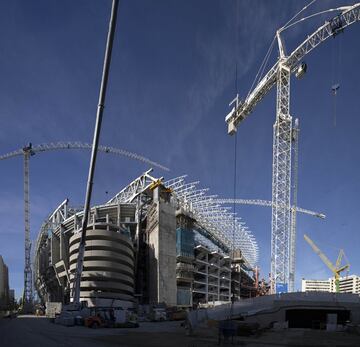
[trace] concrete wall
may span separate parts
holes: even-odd
[[[352,324],[360,324],[360,299],[358,295],[352,294],[339,294],[316,292],[303,293],[301,292],[289,293],[261,296],[249,299],[245,299],[235,302],[232,308],[232,318],[243,317],[246,322],[257,323],[263,328],[271,327],[275,321],[284,327],[287,325],[286,320],[286,310],[304,310],[327,311],[331,312],[345,310],[350,312],[350,320]],[[188,314],[188,320],[192,329],[199,327],[208,320],[223,320],[228,319],[230,310],[230,303],[212,308],[190,311]]]
[[[177,303],[176,280],[176,225],[175,208],[169,203],[160,199],[153,204],[149,212],[147,233],[148,237],[149,257],[148,261],[149,267],[149,304],[165,303],[169,306],[175,306]]]

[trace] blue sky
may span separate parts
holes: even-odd
[[[170,174],[155,169],[155,175],[171,178],[187,173],[190,180],[200,180],[202,185],[221,197],[233,197],[234,139],[227,134],[224,118],[229,111],[228,104],[235,94],[235,66],[238,65],[238,91],[241,97],[246,95],[276,30],[305,5],[305,1],[269,1],[229,0],[225,1],[185,0],[124,1],[120,5],[102,134],[100,143],[139,153],[170,168]],[[91,142],[92,138],[111,0],[85,1],[13,0],[0,2],[0,152],[5,153],[20,148],[30,141],[34,144],[56,141],[76,141]],[[360,24],[354,24],[341,35],[324,43],[307,57],[308,72],[302,80],[291,80],[291,115],[300,118],[299,187],[298,206],[323,212],[328,216],[325,221],[304,215],[298,215],[297,270],[297,289],[301,278],[328,278],[330,273],[301,237],[305,233],[309,234],[331,259],[335,259],[339,247],[344,248],[351,265],[351,273],[360,274],[358,211],[360,190],[359,140],[359,94]],[[59,151],[39,154],[31,158],[31,235],[34,240],[44,218],[67,197],[75,206],[83,203],[90,152],[85,151]],[[271,199],[272,128],[275,118],[275,92],[271,91],[238,131],[237,148],[237,197]],[[10,268],[10,284],[20,296],[23,284],[23,214],[22,161],[20,157],[0,162],[0,253]],[[95,177],[93,203],[101,203],[149,167],[144,164],[124,158],[100,154]],[[261,274],[266,277],[270,269],[270,231],[271,209],[263,207],[238,206],[237,210],[254,234],[259,244]],[[283,36],[289,52],[331,14],[292,28]],[[345,5],[346,1],[325,0],[315,3],[311,11]],[[337,98],[337,126],[333,121],[334,108],[331,87],[334,82],[341,83]],[[274,63],[277,55],[276,48],[269,62]]]

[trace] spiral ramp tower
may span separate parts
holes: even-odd
[[[124,233],[118,232],[118,228],[105,223],[100,223],[90,226],[87,230],[84,260],[84,266],[81,279],[80,290],[80,297],[81,301],[87,301],[89,306],[97,305],[100,301],[102,306],[125,306],[133,300],[134,288],[134,252],[132,243],[129,236]],[[70,286],[73,285],[81,233],[76,233],[70,237],[69,247]]]
[[[133,306],[134,290],[134,249],[131,235],[135,233],[135,207],[129,204],[117,205],[106,205],[94,206],[90,212],[90,221],[87,230],[84,264],[81,285],[81,301],[87,302],[88,306],[99,306],[128,307]],[[82,209],[70,207],[66,199],[47,219],[41,227],[36,243],[34,264],[35,286],[41,302],[45,303],[51,301],[67,303],[72,301],[71,293],[78,254],[81,222],[83,214]]]

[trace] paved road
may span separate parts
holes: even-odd
[[[30,347],[34,346],[43,347],[48,347],[52,346],[57,347],[67,347],[74,346],[81,347],[83,346],[90,347],[94,346],[88,341],[84,342],[84,337],[85,333],[79,331],[78,327],[73,328],[69,328],[53,324],[47,319],[33,316],[20,316],[17,318],[0,320],[0,346],[13,347]]]
[[[0,347],[120,347],[210,347],[217,346],[217,337],[208,334],[211,329],[205,328],[192,337],[186,336],[183,328],[181,328],[179,322],[162,322],[154,323],[150,322],[142,323],[140,327],[135,329],[91,329],[84,327],[65,327],[51,323],[48,319],[32,316],[20,316],[13,319],[0,319]],[[301,346],[321,346],[325,347],[334,346],[343,346],[360,347],[360,336],[339,333],[330,333],[323,331],[292,329],[281,331],[268,331],[258,336],[236,338],[235,344],[248,347]]]
[[[7,347],[90,347],[110,347],[119,346],[123,347],[152,346],[160,347],[165,346],[176,346],[187,347],[193,339],[185,336],[184,329],[180,327],[180,322],[142,323],[140,327],[135,329],[91,329],[84,327],[66,327],[54,324],[47,319],[42,317],[28,316],[19,316],[18,318],[8,319],[0,319],[0,347]],[[179,342],[185,338],[185,343]]]

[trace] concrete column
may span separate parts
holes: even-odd
[[[157,195],[158,199],[152,206],[149,211],[147,225],[149,256],[149,299],[150,303],[159,303],[164,302],[170,306],[175,306],[177,302],[176,283],[176,220],[174,207],[168,202],[161,201],[158,194],[155,194],[159,187],[154,190],[154,202]]]

